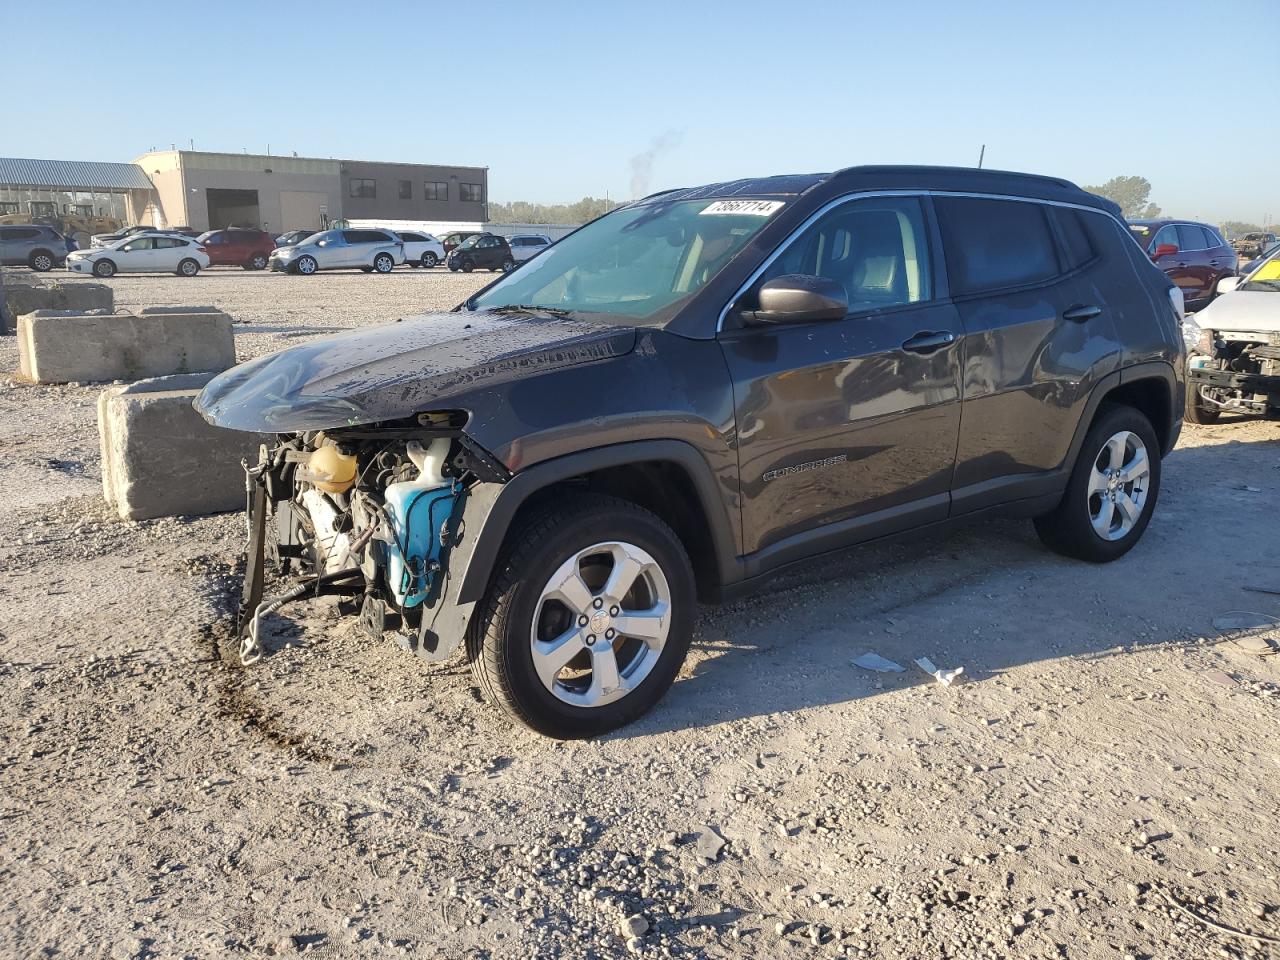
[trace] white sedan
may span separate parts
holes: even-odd
[[[102,247],[72,252],[66,258],[66,268],[74,272],[90,273],[100,278],[108,278],[119,272],[172,272],[182,276],[193,277],[210,263],[206,250],[198,241],[181,235],[150,234],[128,237]]]
[[[433,235],[426,233],[414,231],[401,231],[396,234],[403,242],[405,263],[411,266],[428,268],[436,266],[444,260],[444,251],[442,243]]]

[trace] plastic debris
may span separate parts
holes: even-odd
[[[938,668],[928,657],[921,657],[914,661],[920,669],[934,677],[941,685],[949,687],[964,671],[963,666],[946,670]]]
[[[851,661],[855,666],[880,673],[891,672],[901,673],[905,671],[904,667],[895,662],[869,651]]]

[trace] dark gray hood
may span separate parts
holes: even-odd
[[[635,342],[635,330],[535,314],[497,314],[485,312],[427,313],[388,325],[329,336],[242,364],[214,377],[197,398],[194,406],[211,424],[232,429],[268,433],[292,433],[393,420],[428,411],[455,408],[451,403],[479,388],[495,386],[552,370],[628,354]]]

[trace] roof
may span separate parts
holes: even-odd
[[[152,189],[153,185],[141,168],[131,163],[93,162],[8,158],[0,157],[0,185],[73,189]]]
[[[1089,193],[1066,179],[1016,172],[974,168],[912,165],[866,165],[846,168],[829,174],[790,175],[747,179],[668,191],[645,199],[677,200],[735,196],[742,197],[797,196],[822,185],[841,191],[908,190],[934,190],[948,192],[976,192],[1063,201],[1095,207],[1119,216],[1121,208],[1110,200]]]

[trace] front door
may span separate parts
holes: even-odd
[[[963,332],[954,306],[936,298],[926,211],[915,197],[867,198],[844,201],[788,243],[731,311],[720,341],[733,384],[742,503],[743,546],[761,569],[821,550],[946,518],[959,423],[960,345]],[[736,311],[755,308],[760,284],[786,274],[808,274],[838,280],[847,292],[851,311],[843,320],[763,327],[734,324]]]
[[[118,257],[112,257],[120,271],[134,272],[147,272],[157,270],[156,262],[155,237],[141,236],[130,241],[120,248],[122,256]]]

